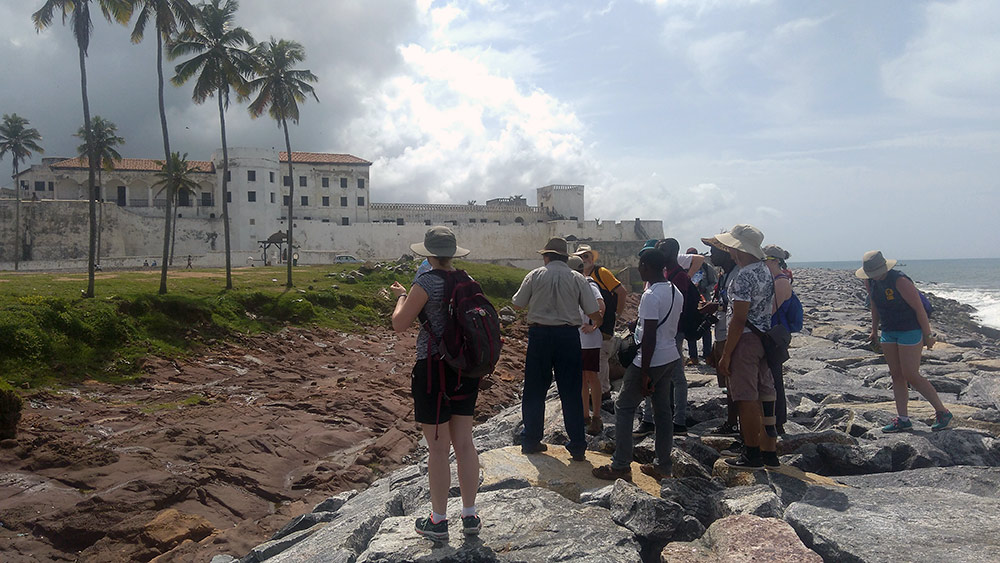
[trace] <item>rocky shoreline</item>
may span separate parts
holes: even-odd
[[[940,343],[924,354],[921,370],[956,416],[952,428],[932,434],[928,425],[934,413],[926,401],[911,391],[912,433],[886,435],[879,429],[895,415],[889,375],[884,359],[866,346],[870,323],[862,287],[850,272],[805,269],[795,271],[794,287],[805,307],[805,329],[794,337],[785,376],[790,419],[779,445],[782,469],[748,474],[728,470],[718,454],[732,440],[703,436],[725,416],[723,394],[709,368],[688,368],[690,437],[675,437],[674,477],[657,485],[634,468],[635,482],[599,482],[588,475],[592,467],[604,463],[613,448],[614,424],[590,440],[587,463],[571,463],[562,448],[524,457],[515,446],[520,428],[520,405],[511,406],[475,429],[484,479],[478,503],[485,523],[480,538],[464,541],[454,532],[450,543],[436,546],[412,533],[413,517],[430,509],[424,464],[401,468],[359,492],[345,492],[325,500],[239,559],[244,562],[550,561],[818,561],[994,561],[1000,542],[1000,345],[1000,331],[976,325],[963,304],[930,296],[936,311],[931,321]],[[545,442],[565,443],[557,399],[549,396]],[[636,463],[652,459],[652,437],[636,445]],[[228,563],[238,558],[220,554],[212,563]]]

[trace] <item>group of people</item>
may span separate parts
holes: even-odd
[[[792,296],[792,274],[785,263],[790,253],[775,245],[762,246],[764,234],[752,225],[738,224],[727,232],[701,239],[711,249],[707,260],[692,247],[683,255],[676,239],[650,240],[638,254],[638,273],[645,284],[633,329],[638,352],[626,370],[614,403],[616,448],[609,464],[593,468],[596,478],[630,480],[634,438],[655,434],[655,458],[639,469],[658,480],[671,477],[673,435],[686,433],[687,382],[684,374],[683,343],[688,341],[688,364],[698,364],[697,341],[702,340],[702,359],[714,367],[727,394],[727,420],[711,433],[741,438],[725,463],[736,469],[751,471],[781,466],[776,446],[787,416],[781,361],[767,355],[763,341],[783,303]],[[543,438],[545,398],[554,377],[560,399],[570,459],[586,461],[587,435],[602,432],[601,404],[612,395],[608,367],[615,327],[622,320],[627,291],[610,270],[596,264],[600,252],[584,244],[571,253],[566,240],[555,236],[540,251],[544,265],[529,272],[512,298],[512,307],[526,310],[528,341],[524,370],[521,451],[526,455],[547,451]],[[427,441],[432,513],[415,521],[416,532],[433,540],[448,539],[447,498],[450,485],[449,452],[454,446],[462,504],[462,530],[467,535],[479,534],[482,524],[476,508],[479,463],[472,437],[473,416],[478,392],[478,379],[465,378],[433,353],[432,340],[444,330],[444,278],[431,270],[454,271],[452,260],[467,254],[448,227],[433,227],[410,249],[427,259],[409,290],[397,282],[390,287],[397,300],[392,316],[393,330],[406,331],[418,317],[422,319],[411,383],[415,415]],[[865,280],[871,300],[872,340],[879,340],[891,372],[898,415],[883,431],[896,432],[913,428],[906,414],[909,384],[931,401],[937,412],[933,430],[947,428],[952,416],[918,370],[922,347],[935,344],[928,319],[914,284],[877,250],[866,254],[856,276]],[[692,300],[696,288],[701,316],[716,321],[684,332],[685,299]],[[632,432],[637,412],[645,400],[639,428]]]

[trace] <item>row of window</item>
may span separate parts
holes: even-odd
[[[256,170],[247,170],[247,182],[256,182]],[[330,177],[321,177],[321,183],[323,188],[330,188]],[[299,176],[299,187],[307,187],[307,176]],[[357,187],[361,190],[365,189],[365,178],[357,178]],[[346,189],[348,186],[348,178],[342,177],[340,180],[340,187]],[[291,176],[283,176],[283,186],[291,186]],[[275,172],[268,172],[270,184],[275,182]],[[226,182],[232,181],[232,171],[227,171]]]
[[[257,195],[256,191],[247,191],[247,201],[253,203],[257,201]],[[300,196],[300,206],[309,206],[309,196]],[[321,199],[323,207],[329,207],[331,198],[323,195]],[[348,197],[340,197],[340,207],[348,207]],[[365,206],[365,197],[357,197],[357,205],[361,207]],[[282,205],[287,206],[289,203],[289,195],[283,195]],[[270,203],[276,203],[276,195],[273,191],[270,195]],[[232,192],[227,192],[227,202],[232,203]]]

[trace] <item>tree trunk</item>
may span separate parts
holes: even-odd
[[[81,76],[81,87],[86,136],[88,164],[89,225],[88,274],[88,285],[84,295],[88,298],[94,298],[96,243],[97,233],[95,181],[96,157],[93,150],[91,122],[87,86],[86,63],[85,65],[86,55],[84,49],[79,46],[79,61]]]
[[[102,231],[103,229],[103,176],[100,168],[98,171],[98,183],[97,187],[98,197],[98,221],[97,240],[96,263],[100,265],[101,257]]]
[[[157,44],[158,102],[165,158],[167,177],[172,179],[172,162],[165,111],[162,62],[162,35],[159,29],[156,30]],[[172,199],[175,193],[175,188],[168,186],[167,191],[167,201],[166,205],[164,239],[159,294],[167,294],[167,279],[171,225],[173,219],[172,214]]]
[[[228,152],[225,121],[225,111],[223,101],[223,90],[220,88],[217,95],[220,115],[220,124],[223,155],[222,206],[222,218],[224,226],[224,241],[226,273],[226,289],[229,290],[233,289],[231,270],[231,253],[230,228],[228,210]]]
[[[170,250],[169,265],[172,266],[175,252],[176,233],[177,223],[177,218],[176,213],[172,220],[171,237]],[[179,201],[174,207],[175,211],[179,206]],[[179,191],[178,196],[179,198]]]
[[[14,252],[14,270],[18,271],[21,252],[20,225],[20,202],[21,198],[19,181],[17,177],[18,175],[18,164],[16,156],[12,155],[14,160],[13,165],[13,176],[14,182],[15,204],[14,244],[13,248]]]
[[[295,182],[293,176],[292,155],[286,119],[282,118],[281,122],[284,133],[288,163],[289,181],[289,191],[287,235],[287,276],[286,287],[289,288],[293,287],[292,276],[293,256],[294,252],[293,239],[293,222],[294,186]]]

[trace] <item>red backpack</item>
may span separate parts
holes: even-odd
[[[500,356],[501,342],[499,317],[494,307],[483,293],[481,286],[463,270],[445,271],[436,269],[426,272],[441,277],[445,283],[443,300],[446,319],[443,334],[437,335],[431,330],[429,321],[424,314],[420,314],[421,321],[430,336],[428,343],[428,356],[440,358],[454,368],[461,377],[480,378],[493,372]]]

